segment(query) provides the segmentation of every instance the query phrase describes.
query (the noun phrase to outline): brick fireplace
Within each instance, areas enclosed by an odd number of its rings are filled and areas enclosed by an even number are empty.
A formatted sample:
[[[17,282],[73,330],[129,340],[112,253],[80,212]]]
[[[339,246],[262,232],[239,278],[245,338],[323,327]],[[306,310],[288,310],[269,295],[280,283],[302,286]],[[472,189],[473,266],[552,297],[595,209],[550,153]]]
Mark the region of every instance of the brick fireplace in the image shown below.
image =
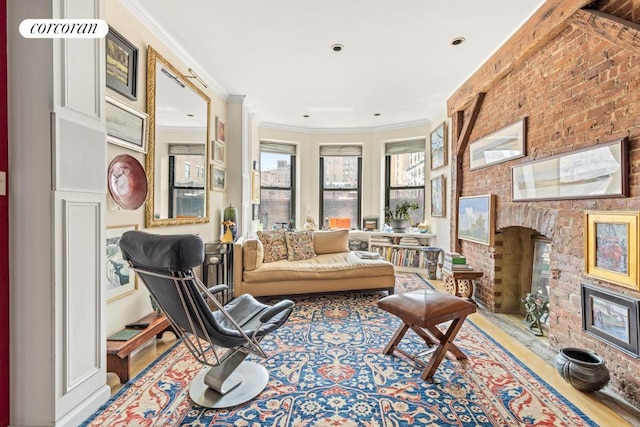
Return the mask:
[[[458,197],[495,194],[495,242],[493,246],[457,240],[455,218],[452,222],[452,243],[484,275],[476,283],[475,300],[494,312],[519,312],[523,295],[530,285],[533,238],[547,238],[551,243],[549,278],[549,343],[552,348],[577,347],[594,350],[604,358],[611,373],[610,389],[640,407],[640,361],[612,346],[586,333],[582,328],[581,284],[586,283],[609,292],[640,298],[640,291],[589,277],[585,273],[584,211],[640,211],[640,47],[625,42],[626,35],[640,39],[640,0],[605,0],[588,5],[597,9],[566,10],[562,21],[554,9],[539,15],[537,24],[529,26],[526,34],[500,50],[450,98],[448,103],[453,138],[452,205]],[[512,200],[511,166],[583,148],[625,137],[629,140],[629,197],[567,199],[518,202]],[[468,146],[474,141],[525,117],[527,121],[525,157],[471,170]],[[554,31],[549,31],[549,20],[560,20]],[[598,31],[598,24],[612,30],[607,34]]]

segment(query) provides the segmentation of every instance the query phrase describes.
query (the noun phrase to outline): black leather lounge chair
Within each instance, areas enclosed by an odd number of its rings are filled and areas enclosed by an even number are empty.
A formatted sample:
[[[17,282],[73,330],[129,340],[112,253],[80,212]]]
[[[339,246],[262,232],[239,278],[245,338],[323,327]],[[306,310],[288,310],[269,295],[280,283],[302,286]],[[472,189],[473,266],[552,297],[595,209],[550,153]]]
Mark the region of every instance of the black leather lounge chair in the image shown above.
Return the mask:
[[[120,246],[124,258],[139,276],[173,326],[174,330],[198,361],[204,365],[202,370],[191,383],[189,393],[192,400],[202,406],[213,408],[225,408],[251,400],[265,388],[269,377],[268,371],[260,364],[244,360],[251,353],[263,358],[267,357],[260,345],[260,340],[284,324],[293,309],[294,303],[288,300],[283,300],[272,306],[263,304],[245,293],[223,306],[213,295],[227,289],[227,285],[218,285],[208,289],[195,275],[193,268],[202,265],[204,254],[204,245],[202,239],[195,235],[157,235],[139,231],[125,232],[120,241]]]

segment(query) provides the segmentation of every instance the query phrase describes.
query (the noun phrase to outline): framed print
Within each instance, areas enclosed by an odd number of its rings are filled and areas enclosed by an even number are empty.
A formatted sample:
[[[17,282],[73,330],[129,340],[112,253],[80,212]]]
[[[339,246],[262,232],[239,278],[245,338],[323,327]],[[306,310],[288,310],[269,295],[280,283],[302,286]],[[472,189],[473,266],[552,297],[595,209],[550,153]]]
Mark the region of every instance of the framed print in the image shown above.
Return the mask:
[[[225,144],[221,142],[217,141],[213,141],[213,148],[212,153],[213,157],[213,161],[220,164],[224,164],[225,162]]]
[[[582,283],[582,311],[583,329],[589,334],[634,356],[640,355],[638,330],[639,326],[638,308],[640,304],[639,300],[603,290],[599,288]]]
[[[253,203],[252,206],[252,220],[259,220],[260,218],[260,213],[259,215],[260,209],[260,205],[256,203]]]
[[[220,191],[224,191],[226,188],[226,170],[219,167],[215,165],[210,165],[210,190]]]
[[[634,211],[625,212],[605,211],[587,211],[584,215],[585,272],[589,276],[638,290],[638,231],[639,213]]]
[[[216,140],[223,143],[227,141],[226,140],[225,123],[221,121],[219,117],[216,116],[215,120],[216,130]]]
[[[121,102],[111,97],[106,96],[106,106],[105,111],[106,121],[107,141],[111,143],[125,147],[135,151],[146,153],[147,149],[148,134],[147,129],[147,114],[140,112]]]
[[[475,141],[470,144],[470,170],[478,169],[517,158],[522,157],[526,155],[526,124],[527,122],[526,117],[522,119]]]
[[[106,44],[106,86],[111,89],[132,100],[137,100],[137,73],[138,49],[110,26],[109,30],[105,38]]]
[[[459,201],[458,220],[458,238],[491,246],[494,244],[495,222],[495,195],[490,194],[480,196],[460,197]]]
[[[362,230],[365,231],[378,231],[378,218],[376,217],[365,218],[367,217],[363,218],[363,225]]]
[[[598,144],[594,146],[517,165],[512,167],[512,201],[578,199],[590,198],[627,197],[629,190],[629,166],[627,146],[627,138],[625,138]]]
[[[431,216],[436,217],[444,217],[446,212],[445,209],[445,175],[440,175],[431,179]]]
[[[254,203],[259,203],[260,199],[261,182],[260,179],[260,172],[256,170],[253,170],[252,173],[251,196],[253,204]]]
[[[430,134],[430,148],[431,170],[447,165],[447,141],[446,122],[442,122],[439,126],[434,129]]]
[[[121,298],[134,292],[137,290],[137,278],[134,272],[129,269],[129,265],[123,258],[119,245],[120,239],[126,231],[130,231],[137,230],[137,225],[122,225],[120,226],[108,226],[106,232],[106,255],[107,261],[105,270],[107,282],[106,293],[108,302]]]

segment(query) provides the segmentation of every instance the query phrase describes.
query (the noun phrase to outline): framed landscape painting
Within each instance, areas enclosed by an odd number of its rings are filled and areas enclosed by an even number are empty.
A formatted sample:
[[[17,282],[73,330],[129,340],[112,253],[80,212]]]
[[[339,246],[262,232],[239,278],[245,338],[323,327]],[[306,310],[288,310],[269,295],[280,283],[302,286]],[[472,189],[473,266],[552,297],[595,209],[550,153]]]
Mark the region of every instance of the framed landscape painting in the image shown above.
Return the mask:
[[[447,141],[446,122],[442,122],[439,126],[434,129],[430,134],[430,148],[431,170],[447,165]]]
[[[603,290],[587,284],[582,284],[582,298],[583,328],[587,333],[632,355],[638,356],[640,352],[639,343],[639,319],[638,312],[639,300]]]
[[[585,259],[585,271],[587,275],[598,279],[614,283],[634,289],[639,289],[638,282],[638,230],[640,214],[635,211],[588,211],[584,213]]]
[[[121,102],[107,95],[105,112],[106,120],[107,142],[114,144],[119,145],[132,150],[146,153],[148,137],[147,130],[147,114],[140,112]]]
[[[517,158],[522,157],[526,154],[526,117],[522,119],[475,141],[470,144],[470,170],[478,169]]]
[[[138,49],[110,26],[109,30],[105,38],[106,44],[106,83],[107,87],[132,100],[137,100],[137,67]]]
[[[495,195],[491,194],[479,196],[460,197],[459,201],[458,220],[458,238],[462,240],[466,240],[486,245],[493,246],[494,242],[495,226]]]
[[[445,179],[444,175],[440,175],[431,179],[431,216],[436,217],[444,217],[446,212],[445,205]]]

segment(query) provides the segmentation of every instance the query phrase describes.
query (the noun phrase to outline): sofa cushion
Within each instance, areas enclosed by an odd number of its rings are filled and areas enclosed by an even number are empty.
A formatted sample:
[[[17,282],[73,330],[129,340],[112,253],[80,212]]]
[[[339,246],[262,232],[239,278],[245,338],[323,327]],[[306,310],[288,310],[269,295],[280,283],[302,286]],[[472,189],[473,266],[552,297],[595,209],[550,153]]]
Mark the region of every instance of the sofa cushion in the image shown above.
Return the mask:
[[[258,237],[264,248],[264,263],[274,262],[280,260],[286,260],[288,253],[284,230],[277,230],[275,231],[258,231]]]
[[[316,255],[335,253],[349,252],[349,230],[337,230],[333,231],[316,231],[313,236],[314,242],[314,247]]]
[[[317,256],[314,250],[313,231],[301,231],[299,232],[291,232],[285,233],[289,261],[295,261],[308,259]]]
[[[261,241],[258,238],[246,240],[243,244],[242,247],[243,269],[246,271],[252,271],[261,266],[263,262],[264,256],[264,247]]]

